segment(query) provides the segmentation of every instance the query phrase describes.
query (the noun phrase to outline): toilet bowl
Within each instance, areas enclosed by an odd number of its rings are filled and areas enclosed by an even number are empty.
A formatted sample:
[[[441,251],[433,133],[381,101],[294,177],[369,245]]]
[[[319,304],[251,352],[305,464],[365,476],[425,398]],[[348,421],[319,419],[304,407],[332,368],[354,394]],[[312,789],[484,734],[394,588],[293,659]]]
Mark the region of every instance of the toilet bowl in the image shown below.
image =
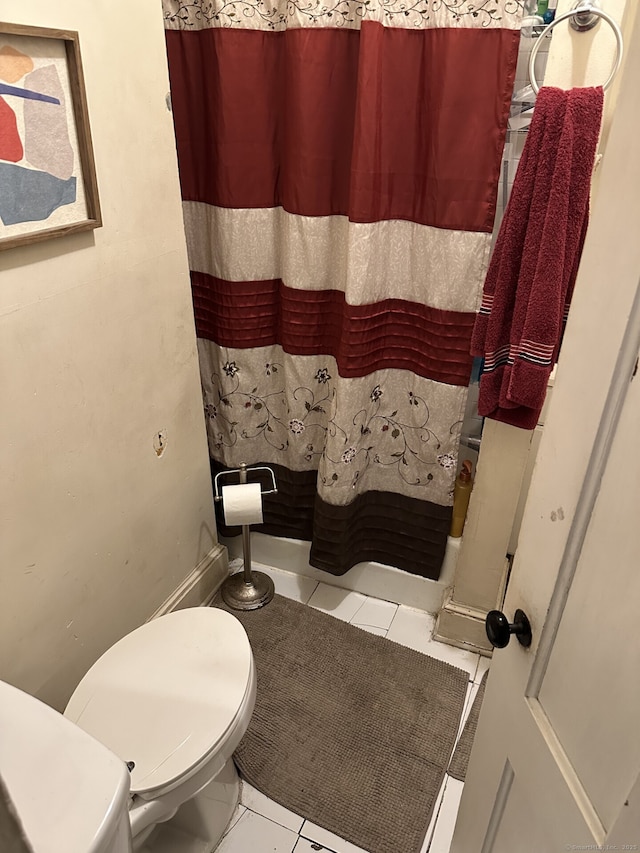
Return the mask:
[[[240,622],[228,612],[213,608],[191,608],[164,615],[134,630],[105,652],[79,683],[64,712],[64,716],[91,735],[130,767],[129,815],[134,851],[152,851],[166,836],[179,850],[180,838],[200,838],[210,850],[219,842],[239,800],[239,779],[231,757],[248,726],[255,703],[256,677],[249,640]]]
[[[191,608],[167,614],[141,626],[115,644],[91,667],[72,695],[63,716],[29,694],[0,681],[0,772],[35,853],[124,853],[160,850],[213,850],[219,842],[239,800],[240,781],[231,757],[249,724],[256,698],[256,677],[250,644],[241,623],[232,615],[219,609]]]

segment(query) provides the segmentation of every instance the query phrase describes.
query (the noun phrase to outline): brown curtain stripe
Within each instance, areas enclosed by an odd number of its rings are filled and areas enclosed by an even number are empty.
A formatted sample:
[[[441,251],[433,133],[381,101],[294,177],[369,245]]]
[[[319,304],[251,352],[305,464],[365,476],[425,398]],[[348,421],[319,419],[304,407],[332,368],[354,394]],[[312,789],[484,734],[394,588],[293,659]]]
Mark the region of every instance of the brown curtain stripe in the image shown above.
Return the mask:
[[[451,508],[387,492],[366,492],[346,506],[328,504],[317,495],[317,471],[292,471],[282,466],[271,463],[278,485],[278,494],[265,497],[263,503],[264,524],[252,526],[252,530],[272,535],[312,541],[311,564],[334,575],[341,575],[358,562],[371,561],[397,566],[410,573],[433,579],[438,579],[451,520]],[[240,535],[240,528],[226,526],[221,506],[216,504],[219,534],[226,537]],[[250,479],[262,483],[263,489],[270,489],[270,479],[257,471]],[[211,466],[213,476],[225,468],[212,459]]]
[[[452,512],[451,508],[389,492],[368,491],[361,494],[352,503],[345,506],[330,505],[317,497],[315,506],[314,529],[310,560],[311,564],[333,574],[340,575],[359,562],[373,561],[401,568],[407,572],[436,580],[439,576],[445,553]]]

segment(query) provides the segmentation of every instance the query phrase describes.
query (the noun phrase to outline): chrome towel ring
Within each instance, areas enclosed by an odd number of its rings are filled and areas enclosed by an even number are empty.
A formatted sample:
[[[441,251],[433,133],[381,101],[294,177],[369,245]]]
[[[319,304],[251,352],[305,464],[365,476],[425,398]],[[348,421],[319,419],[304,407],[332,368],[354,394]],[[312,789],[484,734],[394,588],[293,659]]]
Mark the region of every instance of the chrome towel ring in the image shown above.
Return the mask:
[[[608,89],[620,68],[623,54],[623,40],[621,31],[616,21],[608,14],[592,3],[587,0],[580,0],[572,9],[558,16],[544,29],[531,50],[528,69],[532,88],[535,94],[538,94],[540,88],[535,79],[535,60],[544,36],[552,30],[557,24],[570,19],[570,25],[578,31],[583,32],[588,30],[595,26],[598,18],[604,19],[612,28],[616,41],[617,54],[613,69],[603,86],[604,90]]]

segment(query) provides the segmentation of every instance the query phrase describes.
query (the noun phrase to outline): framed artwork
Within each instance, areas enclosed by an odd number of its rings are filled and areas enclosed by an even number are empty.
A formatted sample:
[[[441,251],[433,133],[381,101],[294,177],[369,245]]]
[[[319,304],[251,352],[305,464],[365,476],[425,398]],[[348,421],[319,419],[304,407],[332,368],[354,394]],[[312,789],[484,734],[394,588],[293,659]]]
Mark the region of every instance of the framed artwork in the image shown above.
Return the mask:
[[[0,23],[0,249],[6,249],[72,233],[98,228],[102,225],[78,37],[76,32]]]

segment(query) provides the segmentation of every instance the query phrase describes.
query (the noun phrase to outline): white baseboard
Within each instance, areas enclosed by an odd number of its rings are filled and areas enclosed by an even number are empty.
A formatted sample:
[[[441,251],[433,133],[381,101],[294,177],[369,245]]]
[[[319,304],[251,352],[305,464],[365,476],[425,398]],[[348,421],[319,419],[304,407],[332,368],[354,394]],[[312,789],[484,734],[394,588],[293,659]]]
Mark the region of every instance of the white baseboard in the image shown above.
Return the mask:
[[[208,606],[213,599],[220,586],[228,574],[228,556],[226,547],[218,543],[209,552],[205,557],[151,616],[148,621],[173,611],[196,606]]]
[[[491,655],[492,648],[486,635],[485,624],[486,612],[456,603],[450,593],[438,615],[434,631],[434,639],[461,648],[485,655]]]

